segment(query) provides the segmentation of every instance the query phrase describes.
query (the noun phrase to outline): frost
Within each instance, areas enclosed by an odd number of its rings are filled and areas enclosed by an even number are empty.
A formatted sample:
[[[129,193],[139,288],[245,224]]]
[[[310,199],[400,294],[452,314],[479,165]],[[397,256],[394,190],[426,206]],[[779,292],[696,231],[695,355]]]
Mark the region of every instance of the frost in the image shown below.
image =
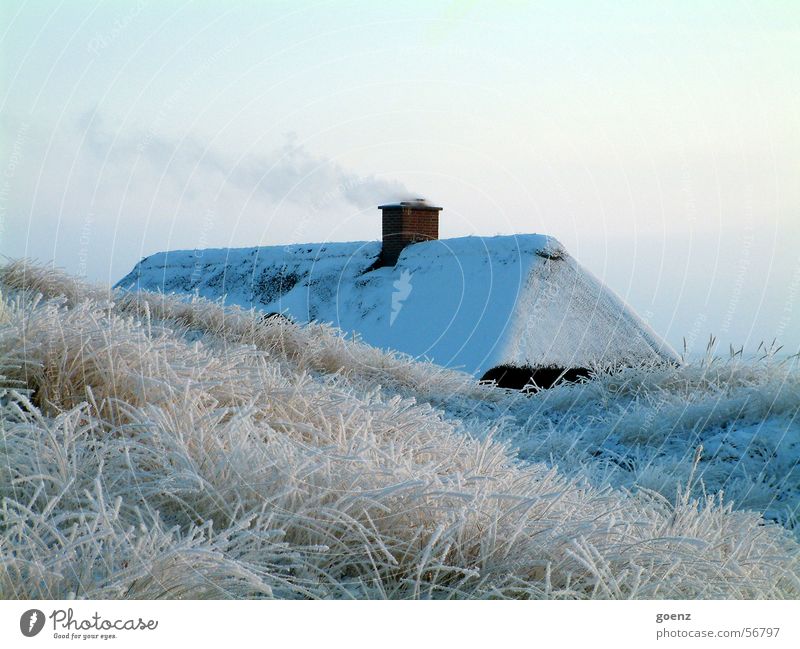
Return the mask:
[[[0,334],[0,595],[5,598],[666,598],[800,598],[800,548],[789,531],[720,495],[702,494],[718,458],[781,455],[796,431],[798,371],[766,362],[635,369],[529,396],[477,384],[472,376],[380,351],[324,325],[304,325],[202,300],[112,291],[84,285],[59,273],[17,262],[0,269],[4,301]],[[641,477],[656,483],[658,454],[670,459],[675,478],[660,492],[629,486]],[[744,489],[759,504],[763,492]],[[749,469],[731,480],[753,478]],[[709,447],[698,455],[699,436]]]

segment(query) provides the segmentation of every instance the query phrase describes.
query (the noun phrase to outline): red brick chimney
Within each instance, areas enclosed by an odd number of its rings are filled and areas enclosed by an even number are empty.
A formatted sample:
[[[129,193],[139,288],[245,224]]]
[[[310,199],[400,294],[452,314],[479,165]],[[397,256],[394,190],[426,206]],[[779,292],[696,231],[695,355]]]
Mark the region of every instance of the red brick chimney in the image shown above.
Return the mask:
[[[402,250],[407,246],[416,242],[438,239],[439,213],[443,208],[430,205],[423,199],[416,200],[378,206],[382,211],[382,227],[383,235],[380,261],[382,266],[395,265]]]

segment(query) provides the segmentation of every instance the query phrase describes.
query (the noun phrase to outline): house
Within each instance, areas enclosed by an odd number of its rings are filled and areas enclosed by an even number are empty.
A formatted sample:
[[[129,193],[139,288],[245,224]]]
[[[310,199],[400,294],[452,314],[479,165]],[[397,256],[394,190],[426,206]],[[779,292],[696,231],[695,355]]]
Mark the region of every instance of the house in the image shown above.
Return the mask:
[[[298,322],[327,321],[347,332],[357,332],[365,342],[467,371],[478,377],[498,377],[498,368],[552,366],[577,369],[600,365],[678,360],[676,354],[632,309],[581,265],[554,238],[536,234],[438,239],[440,209],[420,200],[383,205],[383,241],[376,241],[161,252],[142,260],[117,286],[125,289],[188,293],[214,299],[224,297],[226,303],[285,314]]]

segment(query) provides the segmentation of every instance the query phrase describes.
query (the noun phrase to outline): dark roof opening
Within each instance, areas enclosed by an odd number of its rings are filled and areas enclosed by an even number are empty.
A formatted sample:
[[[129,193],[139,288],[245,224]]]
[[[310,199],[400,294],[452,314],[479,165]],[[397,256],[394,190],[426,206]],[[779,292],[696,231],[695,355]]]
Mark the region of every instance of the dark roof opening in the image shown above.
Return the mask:
[[[575,383],[590,379],[592,375],[591,369],[581,367],[567,368],[553,366],[543,367],[504,365],[499,365],[489,370],[481,377],[481,381],[492,381],[496,383],[497,387],[520,390],[537,391],[550,388],[561,383]]]

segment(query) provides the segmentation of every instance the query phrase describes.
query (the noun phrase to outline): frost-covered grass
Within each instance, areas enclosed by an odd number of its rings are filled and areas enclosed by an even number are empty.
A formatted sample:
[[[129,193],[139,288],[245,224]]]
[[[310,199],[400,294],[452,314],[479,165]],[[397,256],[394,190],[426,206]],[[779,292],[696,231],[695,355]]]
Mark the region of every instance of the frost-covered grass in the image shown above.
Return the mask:
[[[509,402],[488,405],[471,399],[471,410],[465,406],[465,400],[452,411],[460,417],[472,417],[478,422],[501,421],[496,437],[510,442],[524,459],[549,462],[568,475],[587,474],[594,484],[605,483],[629,488],[644,487],[670,497],[689,482],[696,452],[701,454],[691,482],[696,493],[720,493],[737,508],[755,509],[800,534],[800,372],[797,357],[780,360],[767,353],[749,360],[736,353],[724,359],[711,356],[684,366],[665,365],[641,368],[621,368],[612,374],[599,372],[592,381],[577,385],[565,385],[522,399],[509,395]]]
[[[603,377],[585,386],[562,387],[531,398],[476,384],[468,376],[378,351],[322,325],[301,326],[210,303],[148,294],[116,294],[83,285],[59,273],[18,263],[0,269],[0,411],[0,598],[230,597],[417,598],[439,597],[628,598],[800,598],[800,547],[787,529],[702,491],[702,478],[714,461],[697,454],[692,437],[676,443],[689,449],[667,489],[627,489],[609,468],[609,448],[663,448],[672,428],[659,423],[680,414],[681,430],[694,430],[711,415],[678,408],[681,401],[703,408],[703,390],[722,403],[719,420],[731,422],[740,410],[756,420],[764,411],[757,404],[737,409],[745,393],[777,385],[764,399],[783,404],[774,416],[797,422],[797,378],[759,365],[737,369],[676,368]],[[649,402],[662,404],[645,435],[640,421]],[[795,390],[780,402],[781,384]]]

